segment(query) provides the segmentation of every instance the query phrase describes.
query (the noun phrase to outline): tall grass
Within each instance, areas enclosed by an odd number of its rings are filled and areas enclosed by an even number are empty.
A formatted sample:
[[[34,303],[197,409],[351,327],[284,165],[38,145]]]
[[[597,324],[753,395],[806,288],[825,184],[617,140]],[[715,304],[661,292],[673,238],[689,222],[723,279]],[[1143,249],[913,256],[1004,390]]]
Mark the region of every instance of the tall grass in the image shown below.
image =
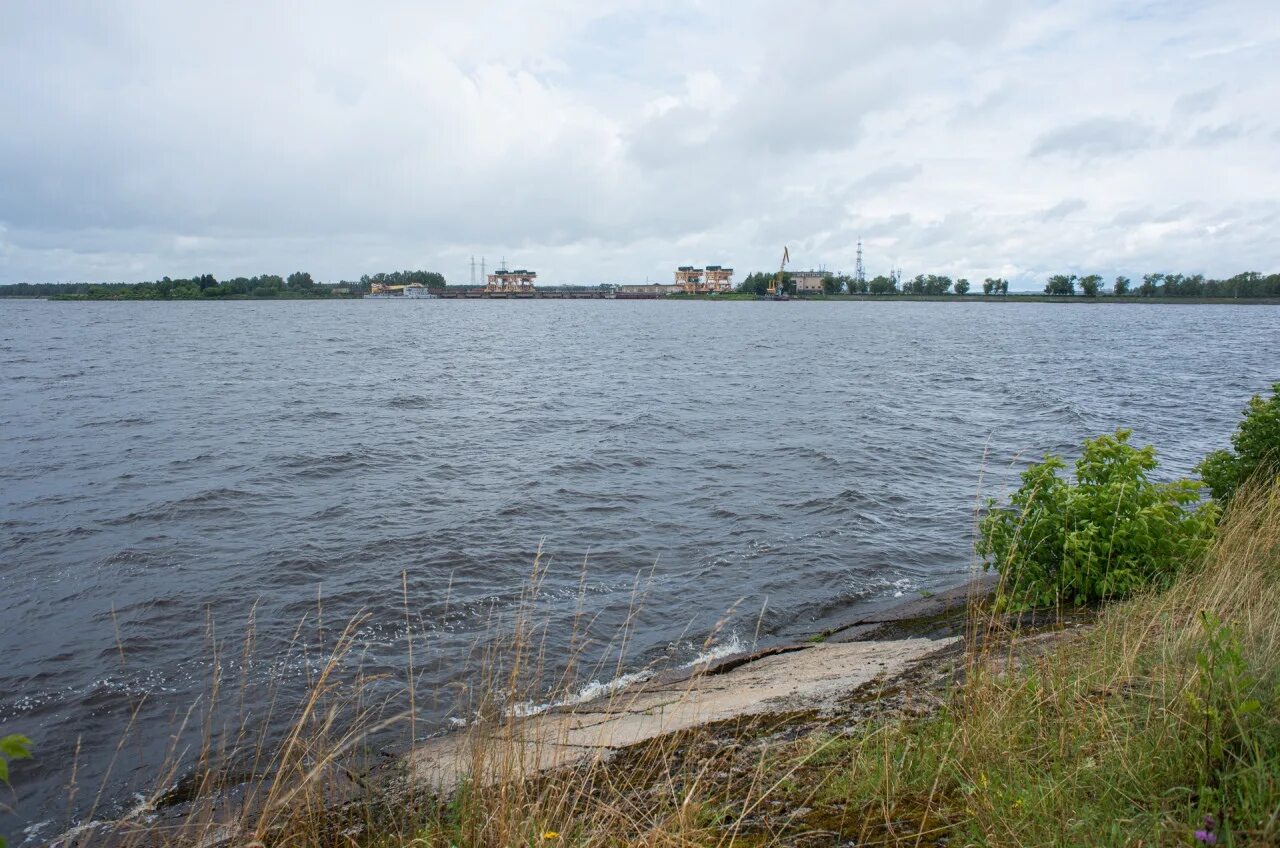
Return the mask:
[[[1191,844],[1197,835],[1224,844],[1280,844],[1280,489],[1254,492],[1234,503],[1203,566],[1182,576],[1168,591],[1116,604],[1104,610],[1095,626],[1035,645],[1040,636],[974,641],[968,659],[968,677],[944,709],[924,720],[888,721],[829,748],[821,760],[837,773],[824,779],[823,804],[840,811],[860,838],[891,844],[930,844],[942,835],[969,845],[1074,845]]]
[[[605,746],[584,757],[565,758],[563,732],[537,733],[537,714],[574,709],[585,683],[617,679],[623,671],[635,619],[644,602],[645,580],[638,578],[623,625],[602,639],[595,636],[595,621],[584,613],[585,567],[567,655],[548,658],[548,631],[540,600],[549,568],[539,552],[519,600],[507,611],[492,610],[485,637],[472,648],[470,683],[456,694],[452,713],[468,717],[466,728],[452,737],[456,750],[446,780],[439,782],[411,773],[411,759],[381,757],[368,743],[409,751],[418,743],[418,658],[432,655],[429,637],[415,629],[406,580],[401,585],[408,636],[408,667],[395,696],[385,696],[387,679],[362,672],[358,635],[368,616],[356,615],[326,639],[322,608],[296,628],[288,650],[314,653],[313,638],[329,646],[315,663],[300,701],[286,705],[272,680],[265,697],[256,697],[250,676],[229,682],[222,677],[224,644],[209,626],[213,673],[204,695],[176,722],[166,760],[156,771],[152,791],[126,815],[95,824],[96,800],[85,817],[91,823],[70,828],[58,841],[60,848],[109,844],[123,848],[237,845],[521,845],[568,840],[571,833],[614,832],[624,822],[650,830],[661,845],[693,820],[697,804],[685,803],[678,813],[658,812],[645,823],[646,802],[624,800],[629,792],[672,766],[701,734],[695,730],[651,744],[623,770],[612,766],[614,751]],[[252,615],[240,646],[239,668],[250,669],[258,645]],[[635,692],[612,688],[590,709],[625,710]],[[704,649],[716,639],[728,616],[709,633]],[[250,702],[270,705],[256,714]]]

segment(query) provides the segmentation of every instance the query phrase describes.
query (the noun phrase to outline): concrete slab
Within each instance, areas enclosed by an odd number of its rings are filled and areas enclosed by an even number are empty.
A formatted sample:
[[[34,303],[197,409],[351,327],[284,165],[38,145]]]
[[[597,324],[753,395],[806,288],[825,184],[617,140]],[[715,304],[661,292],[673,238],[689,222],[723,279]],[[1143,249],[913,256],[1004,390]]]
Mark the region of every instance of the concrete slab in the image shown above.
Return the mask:
[[[769,653],[716,674],[702,674],[679,683],[661,682],[633,687],[607,699],[509,722],[493,728],[477,727],[419,745],[409,756],[409,772],[413,781],[437,791],[448,791],[464,777],[485,773],[490,780],[500,776],[528,776],[542,770],[580,764],[593,758],[607,758],[611,752],[665,735],[733,718],[831,707],[838,698],[883,676],[901,673],[912,663],[952,644],[956,639],[909,639],[795,646],[782,653]]]

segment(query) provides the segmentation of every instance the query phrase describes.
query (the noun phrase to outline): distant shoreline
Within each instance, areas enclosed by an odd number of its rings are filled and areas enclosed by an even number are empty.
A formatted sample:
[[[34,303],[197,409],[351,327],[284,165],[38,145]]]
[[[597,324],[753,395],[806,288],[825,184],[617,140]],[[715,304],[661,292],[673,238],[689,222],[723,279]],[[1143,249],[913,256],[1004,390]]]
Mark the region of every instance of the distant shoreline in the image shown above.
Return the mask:
[[[1092,298],[1084,296],[1056,296],[1032,293],[1012,293],[994,296],[978,295],[855,294],[791,296],[787,302],[853,301],[863,302],[1018,303],[1101,304],[1227,305],[1280,305],[1280,297],[1152,297],[1107,295]],[[438,299],[451,300],[632,300],[735,302],[765,300],[769,299],[735,294],[719,295],[611,295],[588,290],[584,291],[549,291],[523,295],[447,291]],[[366,299],[357,295],[259,297],[249,296],[229,296],[213,298],[93,297],[74,295],[0,295],[0,301],[28,301],[33,300],[91,302],[211,302],[228,301],[251,302],[307,302],[358,301]]]

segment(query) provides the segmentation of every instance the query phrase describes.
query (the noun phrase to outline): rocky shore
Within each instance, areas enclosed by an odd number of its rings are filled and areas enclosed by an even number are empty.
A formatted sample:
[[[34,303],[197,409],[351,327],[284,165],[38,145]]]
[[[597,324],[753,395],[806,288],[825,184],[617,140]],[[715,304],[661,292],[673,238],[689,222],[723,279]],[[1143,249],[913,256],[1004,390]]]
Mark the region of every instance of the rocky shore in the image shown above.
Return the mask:
[[[508,779],[513,757],[525,778],[556,770],[626,769],[649,750],[678,740],[682,755],[712,760],[729,755],[724,777],[729,780],[736,756],[742,769],[751,768],[741,752],[822,730],[834,732],[869,718],[905,711],[916,715],[932,709],[961,672],[969,604],[994,590],[993,575],[976,575],[947,591],[894,601],[875,608],[831,615],[752,653],[727,656],[706,664],[663,674],[589,702],[556,708],[489,728],[475,727],[421,742],[404,754],[360,774],[335,766],[326,791],[335,828],[350,827],[345,812],[371,803],[396,804],[395,798],[446,797],[465,780]],[[137,815],[74,829],[48,844],[60,848],[90,845],[168,845],[175,830],[199,831],[201,848],[237,845],[245,838],[242,828],[253,781],[249,780],[211,804],[199,797],[169,798],[140,808]],[[479,747],[502,752],[500,758],[476,752]]]

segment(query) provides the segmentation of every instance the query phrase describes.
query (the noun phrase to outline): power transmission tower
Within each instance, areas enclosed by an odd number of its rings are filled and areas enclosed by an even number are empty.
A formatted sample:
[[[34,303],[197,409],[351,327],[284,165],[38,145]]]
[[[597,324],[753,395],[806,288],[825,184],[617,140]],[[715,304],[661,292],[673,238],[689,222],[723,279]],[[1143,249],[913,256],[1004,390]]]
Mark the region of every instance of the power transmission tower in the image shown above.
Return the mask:
[[[474,289],[476,281],[476,262],[473,255],[470,259],[470,286]]]

